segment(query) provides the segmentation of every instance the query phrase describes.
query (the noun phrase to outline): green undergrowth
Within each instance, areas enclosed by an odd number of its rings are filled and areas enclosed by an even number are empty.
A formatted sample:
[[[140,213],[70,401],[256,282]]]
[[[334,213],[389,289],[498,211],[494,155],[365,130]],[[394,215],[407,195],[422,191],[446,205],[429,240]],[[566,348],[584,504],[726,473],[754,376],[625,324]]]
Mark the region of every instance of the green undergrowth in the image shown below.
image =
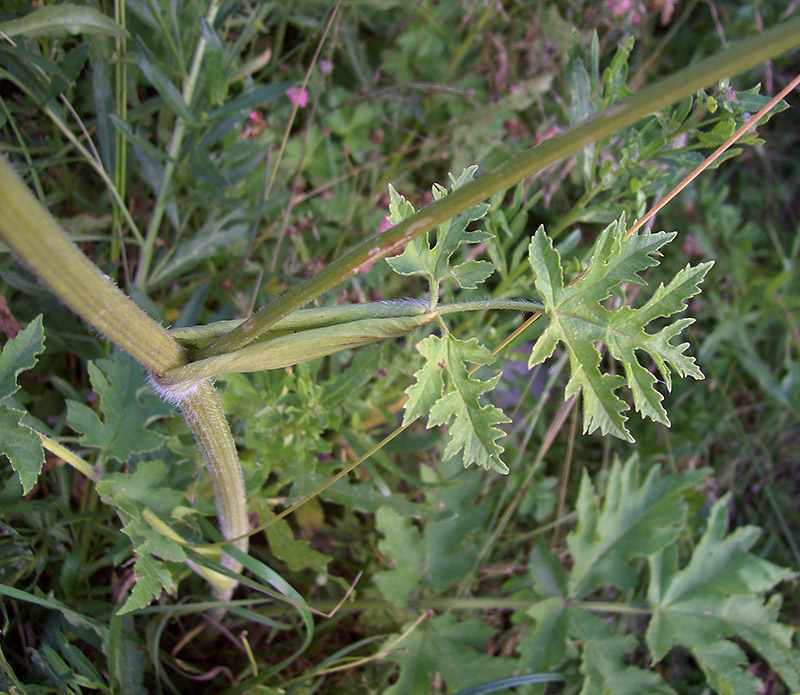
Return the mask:
[[[0,256],[0,329],[5,335],[0,366],[0,690],[15,693],[388,693],[630,693],[792,693],[800,691],[798,625],[800,398],[800,231],[797,115],[784,104],[657,216],[650,232],[627,229],[798,71],[796,52],[708,88],[585,148],[353,274],[315,305],[367,304],[427,317],[412,332],[372,326],[391,338],[269,371],[220,375],[215,381],[239,451],[252,529],[249,553],[229,551],[244,567],[233,601],[215,602],[202,573],[221,569],[213,492],[188,428],[176,410],[156,396],[143,367],[85,326],[5,250]],[[325,267],[353,245],[464,185],[517,153],[619,102],[648,83],[786,18],[784,3],[353,3],[223,3],[116,1],[92,3],[5,3],[0,15],[0,147],[34,192],[90,258],[156,320],[175,329],[245,317]],[[535,311],[544,313],[507,347],[493,353]],[[277,325],[264,344],[292,336]],[[494,310],[454,312],[471,301]],[[319,492],[341,469],[362,463]],[[201,70],[191,63],[202,41]]]

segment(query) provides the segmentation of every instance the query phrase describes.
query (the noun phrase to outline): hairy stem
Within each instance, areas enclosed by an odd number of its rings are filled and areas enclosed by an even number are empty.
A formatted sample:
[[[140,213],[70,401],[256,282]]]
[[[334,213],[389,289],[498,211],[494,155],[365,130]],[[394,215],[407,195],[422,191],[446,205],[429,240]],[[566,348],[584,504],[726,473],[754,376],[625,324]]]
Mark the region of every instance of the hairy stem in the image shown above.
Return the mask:
[[[161,325],[151,319],[83,254],[14,172],[4,158],[0,157],[0,237],[23,262],[73,311],[113,342],[136,358],[156,376],[187,363],[184,350]],[[159,394],[178,405],[195,438],[213,483],[223,537],[230,539],[247,534],[246,503],[241,471],[233,438],[213,386],[209,381],[193,384],[192,389],[177,393],[162,388]],[[236,583],[225,577],[211,578],[218,598],[229,597]],[[238,572],[239,565],[227,556],[222,556],[225,566]],[[247,552],[247,537],[237,541],[237,547]]]
[[[521,153],[496,169],[429,205],[382,234],[373,235],[315,275],[291,290],[213,344],[200,351],[200,357],[208,357],[244,347],[255,340],[278,321],[356,273],[359,267],[376,261],[403,248],[411,239],[452,218],[471,206],[624,127],[628,127],[640,119],[730,75],[735,74],[800,45],[800,18],[793,18],[684,69],[644,89],[639,93],[527,151]]]

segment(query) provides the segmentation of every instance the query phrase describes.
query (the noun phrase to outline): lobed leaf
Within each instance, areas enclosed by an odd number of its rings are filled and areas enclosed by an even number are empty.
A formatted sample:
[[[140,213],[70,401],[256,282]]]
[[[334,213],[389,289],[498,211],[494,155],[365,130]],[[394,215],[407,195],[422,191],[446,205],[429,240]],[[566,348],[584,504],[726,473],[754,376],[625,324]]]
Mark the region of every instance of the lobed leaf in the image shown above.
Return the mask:
[[[636,457],[631,457],[624,466],[617,461],[612,465],[602,506],[588,475],[584,472],[577,502],[578,526],[566,539],[573,559],[573,567],[569,577],[569,597],[581,598],[589,592],[609,583],[623,590],[627,590],[634,586],[636,575],[630,560],[658,552],[675,540],[680,531],[680,523],[685,515],[683,499],[686,492],[707,474],[704,470],[684,471],[661,477],[658,465],[651,468],[645,480],[640,485],[637,472],[638,464]]]
[[[726,536],[729,495],[713,504],[705,532],[685,567],[678,569],[677,554],[674,547],[667,548],[649,558],[651,573],[648,595],[654,613],[644,636],[654,659],[659,662],[674,647],[684,647],[691,652],[705,673],[710,685],[719,693],[754,694],[763,691],[764,684],[749,670],[749,659],[739,645],[728,640],[734,637],[749,643],[768,662],[792,692],[800,690],[800,655],[792,645],[793,629],[778,622],[780,596],[776,595],[767,601],[762,597],[778,583],[795,577],[795,573],[775,565],[748,552],[759,537],[759,529],[750,526],[742,527]]]
[[[103,456],[125,463],[134,454],[149,452],[159,447],[164,440],[163,436],[146,428],[150,416],[138,405],[136,393],[145,384],[142,367],[127,355],[116,353],[113,360],[98,360],[88,365],[89,376],[94,390],[98,394],[102,419],[95,411],[83,404],[72,401],[67,401],[67,422],[72,429],[81,434],[79,441],[83,445],[100,449]]]
[[[36,432],[22,421],[26,413],[3,401],[17,392],[20,387],[17,380],[20,373],[34,367],[38,361],[38,355],[44,351],[44,335],[41,315],[39,315],[14,338],[6,342],[0,355],[0,454],[7,456],[13,469],[17,472],[25,495],[30,492],[36,482],[44,464],[45,457],[40,438]]]
[[[428,234],[422,234],[408,243],[401,254],[386,259],[387,263],[400,275],[419,275],[425,277],[431,285],[433,291],[437,291],[439,283],[448,278],[454,280],[460,288],[474,289],[494,272],[494,264],[486,261],[470,261],[452,266],[451,262],[454,254],[462,245],[479,243],[493,238],[493,234],[480,230],[466,231],[470,222],[483,218],[491,206],[481,203],[469,208],[459,215],[437,227],[435,245],[431,248]],[[396,224],[414,213],[414,207],[390,185],[390,223]],[[450,174],[452,192],[473,179],[477,166],[465,168],[457,179]],[[435,200],[439,200],[448,194],[447,190],[439,184],[434,184],[432,191]],[[437,298],[431,297],[434,304]]]
[[[671,388],[671,369],[681,376],[704,377],[693,358],[685,354],[689,343],[675,345],[671,343],[694,319],[685,318],[672,322],[653,334],[644,329],[656,318],[667,318],[685,309],[687,300],[700,292],[699,287],[712,262],[684,268],[665,287],[662,283],[644,306],[635,309],[625,305],[610,310],[600,303],[609,298],[613,290],[623,283],[647,285],[639,273],[655,265],[662,246],[675,238],[675,232],[642,233],[627,238],[624,216],[604,229],[596,242],[587,269],[572,284],[565,285],[560,255],[541,225],[532,238],[529,247],[529,260],[535,275],[535,286],[542,296],[550,323],[533,348],[529,361],[530,368],[550,357],[560,341],[565,344],[570,358],[571,374],[565,392],[567,398],[582,391],[585,432],[601,431],[632,442],[633,438],[625,425],[628,406],[616,392],[625,383],[632,391],[635,409],[643,416],[669,426],[669,420],[662,403],[663,395],[654,387],[658,380],[639,360],[638,351],[650,355],[667,389]],[[605,344],[613,357],[622,363],[626,377],[600,372],[599,342]]]
[[[493,363],[495,359],[491,352],[474,338],[467,341],[458,340],[449,334],[443,337],[431,336],[419,342],[417,348],[426,360],[425,365],[415,373],[416,383],[407,389],[408,400],[404,417],[404,425],[427,413],[428,427],[452,423],[443,455],[445,459],[461,454],[464,467],[474,464],[504,474],[509,471],[501,459],[503,448],[497,441],[505,433],[496,426],[510,422],[500,408],[480,402],[482,394],[493,389],[499,379],[499,374],[486,380],[472,378],[466,367],[466,363],[480,366]],[[447,374],[447,392],[443,375]]]

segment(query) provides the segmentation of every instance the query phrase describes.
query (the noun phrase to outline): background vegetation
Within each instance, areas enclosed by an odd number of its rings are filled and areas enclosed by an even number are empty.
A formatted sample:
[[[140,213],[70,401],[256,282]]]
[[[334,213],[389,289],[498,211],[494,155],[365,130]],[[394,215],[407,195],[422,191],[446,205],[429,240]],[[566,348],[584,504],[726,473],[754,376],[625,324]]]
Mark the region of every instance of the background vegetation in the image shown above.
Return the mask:
[[[0,326],[8,339],[43,313],[46,348],[13,397],[33,426],[83,456],[103,478],[97,484],[50,454],[36,488],[26,496],[5,458],[0,493],[0,582],[25,596],[4,594],[0,686],[19,692],[387,692],[450,692],[519,674],[558,671],[567,681],[547,685],[547,692],[671,692],[772,693],[798,690],[798,656],[781,635],[770,648],[753,633],[720,629],[709,638],[740,652],[707,656],[689,641],[657,657],[644,615],[654,596],[652,555],[632,542],[598,570],[598,584],[575,600],[601,608],[567,625],[542,610],[544,601],[579,576],[581,552],[618,521],[607,497],[614,491],[641,504],[643,523],[631,536],[669,527],[678,566],[715,564],[697,549],[737,547],[739,554],[718,572],[763,574],[739,593],[761,597],[778,582],[764,625],[790,624],[800,619],[793,572],[800,569],[797,460],[800,456],[800,211],[797,115],[790,109],[774,117],[735,158],[706,173],[656,218],[652,227],[680,232],[647,280],[654,287],[690,262],[715,260],[702,294],[691,300],[689,338],[706,380],[677,380],[667,401],[672,428],[631,418],[636,444],[580,433],[576,404],[564,401],[565,359],[556,357],[536,372],[528,372],[526,348],[544,327],[535,325],[499,356],[503,376],[491,398],[508,413],[504,477],[441,458],[441,433],[418,423],[378,450],[354,472],[251,540],[251,583],[224,617],[208,611],[208,585],[153,544],[174,589],[146,609],[118,615],[134,584],[132,547],[159,543],[143,516],[145,506],[178,523],[214,511],[209,487],[185,424],[149,390],[141,370],[74,317],[6,252],[0,256]],[[474,163],[487,170],[641,86],[787,17],[793,8],[781,2],[467,2],[370,3],[225,3],[211,20],[205,3],[124,1],[92,4],[124,25],[129,35],[62,29],[6,36],[0,45],[0,140],[4,153],[87,254],[153,317],[174,328],[248,315],[379,228],[388,214],[389,182],[418,208],[431,200],[430,186]],[[543,223],[573,275],[601,230],[621,214],[638,217],[761,103],[751,89],[772,95],[799,71],[797,54],[768,63],[630,128],[494,198],[481,226],[495,237],[469,252],[498,266],[483,289],[452,296],[536,297],[526,255],[531,234]],[[254,526],[311,492],[401,424],[403,396],[421,362],[413,337],[287,368],[219,381],[239,446]],[[423,296],[427,286],[380,261],[342,284],[324,304]],[[495,348],[521,324],[521,316],[496,312],[452,320],[452,333]],[[353,594],[329,619],[263,595],[263,587],[331,612],[359,575]],[[709,518],[736,528],[760,526],[759,535],[711,538]],[[30,2],[4,2],[0,22],[27,15]],[[589,478],[605,504],[594,536]],[[201,70],[193,71],[193,55],[202,36],[207,46]],[[737,596],[738,588],[726,585],[705,602]],[[647,516],[668,500],[677,517]],[[523,685],[517,692],[544,692],[543,686]]]

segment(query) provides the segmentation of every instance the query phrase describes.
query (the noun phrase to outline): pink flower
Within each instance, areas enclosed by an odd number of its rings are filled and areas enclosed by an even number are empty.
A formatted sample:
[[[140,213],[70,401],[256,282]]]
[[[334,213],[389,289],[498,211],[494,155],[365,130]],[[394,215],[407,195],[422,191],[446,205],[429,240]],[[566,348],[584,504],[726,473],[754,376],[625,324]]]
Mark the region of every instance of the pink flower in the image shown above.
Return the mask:
[[[323,75],[327,75],[331,73],[333,69],[333,64],[330,60],[322,59],[319,64],[320,69]]]
[[[633,6],[632,0],[608,0],[607,5],[613,16],[620,16],[631,10]]]
[[[308,103],[308,92],[307,90],[292,86],[287,91],[287,95],[292,103],[300,108],[305,107]]]

